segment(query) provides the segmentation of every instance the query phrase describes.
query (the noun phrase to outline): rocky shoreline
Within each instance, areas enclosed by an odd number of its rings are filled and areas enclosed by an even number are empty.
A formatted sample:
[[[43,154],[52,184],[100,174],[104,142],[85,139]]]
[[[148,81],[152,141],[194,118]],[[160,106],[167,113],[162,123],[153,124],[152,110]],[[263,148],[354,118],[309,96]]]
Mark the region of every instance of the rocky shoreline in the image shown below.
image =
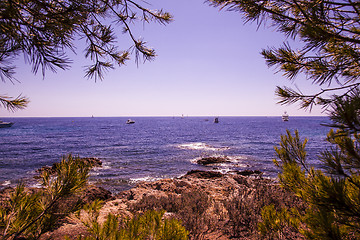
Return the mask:
[[[169,198],[174,199],[184,194],[188,194],[196,192],[201,192],[209,196],[214,205],[222,202],[233,195],[238,191],[245,186],[251,186],[254,181],[263,181],[271,185],[271,181],[245,177],[240,175],[232,174],[222,174],[217,172],[197,171],[191,171],[180,178],[170,179],[164,179],[152,182],[140,182],[133,188],[129,190],[121,192],[115,195],[108,191],[100,187],[92,186],[88,186],[82,194],[82,198],[87,202],[97,199],[101,199],[105,202],[100,211],[100,221],[105,221],[106,216],[110,213],[121,216],[124,218],[130,217],[136,212],[143,212],[149,209],[159,209],[164,207],[162,205],[169,204]],[[78,235],[87,236],[86,228],[76,219],[68,218],[60,227],[53,231],[43,235],[41,239],[63,239],[66,235],[75,240]],[[220,239],[229,239],[220,232],[209,231],[209,233],[204,234],[205,239]]]
[[[173,179],[164,179],[153,182],[140,182],[132,189],[114,195],[103,189],[92,186],[84,193],[85,198],[89,200],[99,198],[106,201],[100,211],[100,221],[105,221],[107,214],[111,213],[120,216],[125,219],[130,217],[137,213],[152,209],[156,210],[165,209],[168,216],[176,217],[181,220],[190,233],[191,239],[262,239],[257,229],[257,224],[260,220],[260,211],[262,206],[274,203],[280,206],[290,205],[299,200],[284,192],[278,184],[268,179],[261,178],[259,174],[244,177],[241,173],[222,174],[217,172],[199,171],[191,171],[182,177]],[[78,235],[87,236],[87,230],[77,219],[69,218],[58,228],[43,235],[41,239],[62,239],[65,235],[75,240]],[[289,236],[300,237],[289,230]],[[242,202],[243,206],[236,206],[235,202]]]
[[[164,179],[152,182],[140,182],[134,187],[128,190],[114,194],[101,187],[89,185],[78,195],[67,201],[74,202],[80,199],[85,203],[90,203],[96,199],[101,199],[104,203],[99,213],[99,223],[104,222],[109,212],[124,219],[130,218],[135,214],[140,214],[148,210],[159,210],[164,209],[166,212],[165,216],[178,218],[190,233],[190,239],[262,239],[256,226],[261,219],[260,209],[266,205],[273,204],[279,208],[299,204],[299,200],[285,191],[273,180],[262,178],[261,172],[248,170],[232,172],[224,174],[218,172],[193,170],[181,177],[172,179]],[[74,215],[64,219],[50,231],[42,235],[40,239],[64,239],[66,235],[71,239],[76,239],[80,235],[86,237],[88,233],[86,227]],[[0,191],[0,202],[7,201],[12,188],[8,188]],[[300,237],[292,229],[288,229],[290,239],[297,239]],[[47,167],[40,170],[53,172],[56,167],[56,163],[52,168]],[[95,166],[101,166],[101,161],[84,159],[93,162]]]

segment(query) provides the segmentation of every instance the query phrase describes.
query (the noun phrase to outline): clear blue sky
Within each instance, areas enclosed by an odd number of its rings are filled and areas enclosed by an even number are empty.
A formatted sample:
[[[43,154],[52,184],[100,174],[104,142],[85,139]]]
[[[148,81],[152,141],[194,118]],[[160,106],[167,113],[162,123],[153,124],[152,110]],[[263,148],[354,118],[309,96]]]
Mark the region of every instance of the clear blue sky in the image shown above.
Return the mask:
[[[293,83],[284,78],[281,73],[275,74],[276,69],[269,69],[259,52],[264,48],[281,45],[285,38],[274,30],[263,27],[257,30],[257,24],[243,24],[242,17],[238,13],[222,11],[204,4],[202,0],[150,0],[154,8],[162,8],[174,15],[174,21],[165,26],[154,23],[149,25],[136,27],[136,35],[145,39],[149,45],[156,49],[157,55],[155,61],[136,66],[133,58],[126,65],[107,73],[103,81],[95,82],[84,78],[83,66],[88,64],[82,56],[83,47],[78,45],[78,53],[70,70],[56,73],[47,72],[44,80],[41,74],[34,75],[21,58],[17,61],[18,65],[16,77],[21,83],[0,82],[0,94],[15,96],[22,94],[30,98],[29,108],[12,113],[0,108],[0,116],[44,116],[49,117],[62,116],[66,117],[71,116],[178,116],[182,114],[192,116],[280,116],[285,110],[291,115],[321,115],[321,109],[314,108],[311,113],[299,110],[297,105],[283,106],[276,104],[277,100],[274,94],[275,87],[285,85],[295,87]],[[294,83],[305,93],[314,93],[318,88],[305,81],[304,77],[298,77]],[[129,46],[120,44],[128,41],[128,36],[124,35],[119,38],[119,45],[125,49]]]

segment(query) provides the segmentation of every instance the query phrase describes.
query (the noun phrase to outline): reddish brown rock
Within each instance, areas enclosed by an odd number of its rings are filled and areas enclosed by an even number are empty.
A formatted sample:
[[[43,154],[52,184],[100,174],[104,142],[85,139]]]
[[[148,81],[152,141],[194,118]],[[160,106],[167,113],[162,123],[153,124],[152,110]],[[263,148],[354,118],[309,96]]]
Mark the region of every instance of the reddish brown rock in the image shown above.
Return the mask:
[[[184,176],[190,176],[196,178],[204,178],[211,179],[216,178],[220,178],[224,175],[222,173],[214,171],[209,171],[195,170],[191,170]]]
[[[264,179],[255,172],[244,172],[228,174],[222,174],[218,172],[191,171],[185,175],[179,178],[161,180],[153,182],[140,182],[133,188],[119,193],[113,197],[106,190],[92,186],[85,191],[86,195],[82,196],[88,202],[98,198],[105,200],[105,205],[100,209],[99,219],[100,223],[105,221],[107,215],[111,213],[119,216],[123,219],[130,217],[137,212],[143,212],[150,209],[165,209],[167,212],[166,216],[176,217],[182,221],[183,225],[187,227],[193,236],[198,236],[202,239],[262,239],[258,234],[256,222],[251,223],[251,227],[240,226],[240,230],[234,231],[233,227],[236,223],[232,220],[230,216],[245,214],[241,208],[245,207],[253,214],[252,219],[259,219],[262,205],[275,200],[281,205],[291,200],[277,184],[268,179]],[[63,239],[66,235],[75,240],[78,235],[86,236],[87,232],[83,225],[74,218],[70,218],[57,229],[44,235],[42,239]],[[240,209],[237,204],[229,205],[234,203],[245,203]],[[243,175],[253,175],[256,177],[241,176]]]
[[[113,198],[111,192],[101,187],[98,187],[93,185],[90,185],[84,189],[81,194],[81,198],[84,202],[89,203],[97,199],[104,201],[109,200]]]
[[[199,164],[204,165],[217,164],[230,162],[228,157],[226,156],[219,156],[215,157],[214,156],[210,157],[204,157],[196,161],[198,165]]]

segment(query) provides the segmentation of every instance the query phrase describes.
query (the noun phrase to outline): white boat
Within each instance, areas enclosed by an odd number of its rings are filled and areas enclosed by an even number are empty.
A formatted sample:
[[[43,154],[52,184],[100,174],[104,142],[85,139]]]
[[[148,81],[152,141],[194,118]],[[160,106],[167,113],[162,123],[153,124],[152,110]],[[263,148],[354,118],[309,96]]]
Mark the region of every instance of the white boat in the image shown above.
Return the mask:
[[[289,116],[286,111],[285,111],[283,115],[282,116],[282,120],[285,121],[289,121]]]
[[[134,121],[130,119],[129,118],[126,122],[126,124],[134,124],[136,122]]]
[[[0,128],[12,127],[11,126],[15,123],[9,122],[4,122],[0,120]]]

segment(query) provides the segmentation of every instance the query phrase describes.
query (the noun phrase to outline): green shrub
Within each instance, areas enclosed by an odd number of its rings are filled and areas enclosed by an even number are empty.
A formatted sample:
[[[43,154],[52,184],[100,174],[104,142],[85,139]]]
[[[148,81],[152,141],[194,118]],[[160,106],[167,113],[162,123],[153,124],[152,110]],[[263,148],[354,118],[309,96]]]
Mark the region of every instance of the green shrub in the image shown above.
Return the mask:
[[[61,218],[78,209],[81,204],[77,201],[70,204],[63,204],[62,202],[67,200],[86,185],[89,171],[90,171],[90,165],[86,163],[79,158],[68,155],[59,163],[54,175],[46,171],[41,173],[40,180],[43,187],[37,190],[26,190],[24,184],[19,184],[10,195],[10,200],[0,206],[0,227],[2,239],[15,239],[21,237],[28,239],[37,239],[45,232],[51,229],[59,218]]]
[[[108,214],[106,221],[102,224],[99,223],[99,210],[102,202],[96,201],[88,206],[79,216],[84,225],[87,227],[90,236],[82,238],[80,235],[78,239],[91,240],[115,240],[119,239],[124,240],[140,240],[144,239],[165,240],[183,240],[188,239],[188,233],[178,220],[174,219],[164,219],[164,215],[165,211],[158,211],[150,210],[141,215],[135,215],[133,218],[123,221],[118,217],[112,214]]]
[[[258,223],[258,228],[262,237],[269,239],[303,239],[303,237],[295,233],[297,233],[296,229],[298,229],[300,222],[293,218],[293,214],[297,211],[293,208],[291,212],[286,208],[282,208],[281,210],[277,210],[274,204],[270,205],[264,206],[261,210],[261,215],[262,221]]]
[[[292,209],[287,208],[280,211],[292,214],[274,213],[270,215],[269,209],[264,209],[263,220],[264,225],[259,226],[263,234],[276,232],[280,233],[278,228],[270,227],[269,222],[274,222],[281,221],[284,226],[290,226],[297,222],[301,223],[298,228],[299,233],[304,237],[308,239],[360,239],[360,191],[359,162],[360,157],[358,147],[360,142],[360,138],[358,134],[351,135],[350,132],[342,130],[335,132],[331,130],[328,135],[328,141],[334,145],[333,148],[323,151],[321,155],[321,159],[326,165],[329,171],[317,170],[309,165],[306,160],[306,152],[305,148],[307,140],[301,141],[297,130],[293,136],[288,130],[287,134],[281,137],[280,147],[276,148],[276,152],[279,160],[274,160],[275,164],[282,170],[279,176],[279,180],[284,189],[293,193],[300,198],[308,205],[303,212],[297,205]]]

